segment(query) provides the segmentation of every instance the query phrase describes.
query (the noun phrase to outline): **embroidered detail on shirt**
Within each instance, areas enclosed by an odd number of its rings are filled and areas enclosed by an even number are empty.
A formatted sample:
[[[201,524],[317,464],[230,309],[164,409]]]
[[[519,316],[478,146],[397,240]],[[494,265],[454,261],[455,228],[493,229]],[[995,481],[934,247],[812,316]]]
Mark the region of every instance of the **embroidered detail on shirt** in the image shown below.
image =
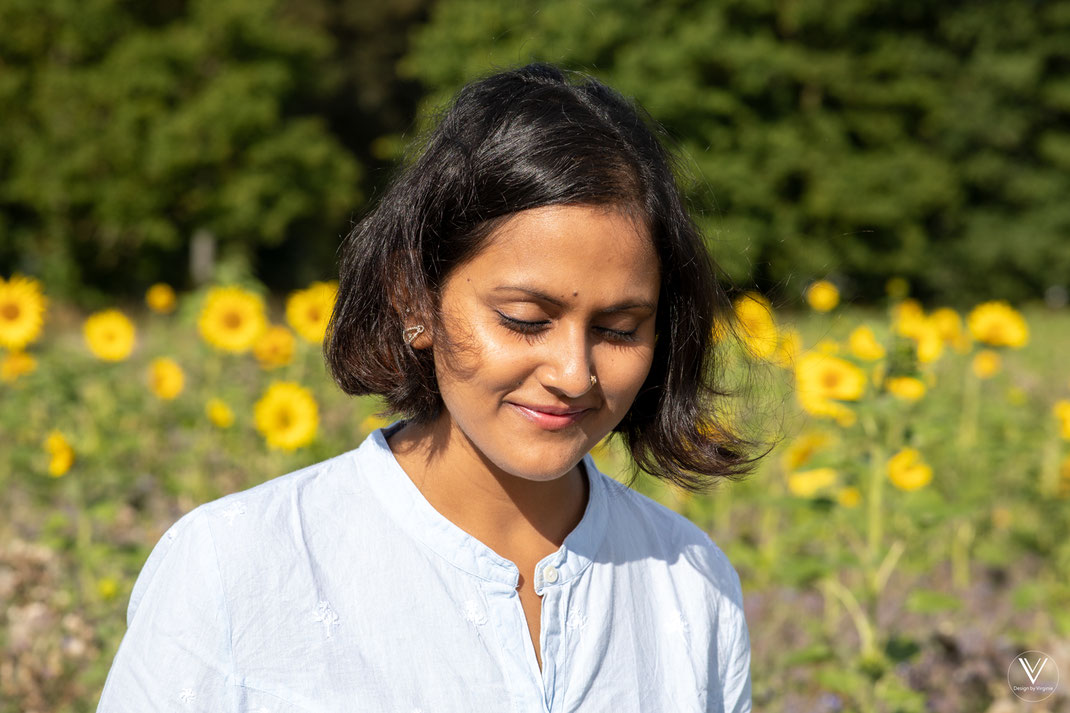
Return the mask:
[[[180,692],[178,697],[181,702],[187,704],[192,703],[196,698],[196,694],[192,688],[183,688]]]
[[[566,621],[566,628],[573,630],[578,630],[584,628],[587,624],[589,620],[588,616],[578,611],[572,611],[569,615]]]
[[[238,515],[244,515],[246,511],[243,503],[239,501],[232,504],[220,511],[220,514],[224,516],[227,520],[228,524],[232,524]]]
[[[483,625],[488,621],[485,613],[482,608],[476,600],[470,599],[465,601],[462,610],[465,617],[468,621],[477,625]]]
[[[689,627],[687,622],[680,611],[678,611],[668,615],[666,623],[666,628],[671,631],[683,633],[687,632]]]
[[[323,623],[326,637],[329,639],[333,637],[332,627],[337,625],[339,618],[327,601],[319,601],[317,608],[317,613],[313,621]]]

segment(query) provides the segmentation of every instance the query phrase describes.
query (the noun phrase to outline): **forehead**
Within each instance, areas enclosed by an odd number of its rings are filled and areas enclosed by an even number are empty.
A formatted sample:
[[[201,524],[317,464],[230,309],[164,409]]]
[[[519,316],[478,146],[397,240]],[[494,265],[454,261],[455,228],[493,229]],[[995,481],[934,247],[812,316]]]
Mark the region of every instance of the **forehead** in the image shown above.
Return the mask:
[[[658,257],[648,231],[642,221],[615,207],[561,205],[541,207],[516,213],[492,233],[483,249],[461,268],[469,279],[538,279],[546,289],[564,289],[626,287],[657,290],[659,278]]]

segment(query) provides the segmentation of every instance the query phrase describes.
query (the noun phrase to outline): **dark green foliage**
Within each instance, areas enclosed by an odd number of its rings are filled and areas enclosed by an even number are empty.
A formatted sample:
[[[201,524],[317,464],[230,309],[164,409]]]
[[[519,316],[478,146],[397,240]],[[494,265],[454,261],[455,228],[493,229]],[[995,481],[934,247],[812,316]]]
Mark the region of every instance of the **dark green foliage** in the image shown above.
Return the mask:
[[[880,297],[888,276],[907,276],[919,295],[959,305],[992,297],[1033,298],[1070,277],[1070,108],[1070,3],[1058,1],[941,3],[865,0],[828,3],[811,0],[724,0],[719,2],[526,0],[493,4],[475,0],[440,0],[402,67],[433,89],[426,106],[441,104],[462,82],[492,69],[539,59],[590,72],[637,99],[679,141],[692,176],[685,180],[721,263],[737,278],[794,295],[815,276],[834,275],[853,299]]]
[[[0,112],[5,118],[0,140],[0,211],[0,261],[44,278],[50,290],[61,293],[89,283],[117,293],[163,277],[183,283],[187,240],[200,229],[216,236],[222,255],[249,255],[257,244],[275,245],[293,235],[332,235],[361,196],[356,188],[361,169],[319,117],[303,108],[324,91],[317,66],[332,52],[330,36],[290,19],[280,4],[258,0],[203,0],[186,3],[129,3],[112,0],[3,0],[0,4]]]
[[[877,299],[890,275],[906,276],[918,296],[959,306],[990,298],[1030,299],[1070,280],[1070,77],[1070,0],[931,2],[916,0],[705,0],[515,0],[415,0],[364,4],[350,0],[0,0],[0,275],[19,270],[44,277],[53,293],[90,285],[105,292],[138,291],[155,278],[184,285],[189,237],[200,229],[217,236],[222,254],[242,257],[273,286],[283,288],[332,274],[337,242],[385,180],[410,131],[422,85],[424,110],[439,106],[474,76],[539,59],[590,72],[640,101],[679,144],[685,188],[720,262],[736,279],[793,299],[811,279],[830,275],[853,301]]]

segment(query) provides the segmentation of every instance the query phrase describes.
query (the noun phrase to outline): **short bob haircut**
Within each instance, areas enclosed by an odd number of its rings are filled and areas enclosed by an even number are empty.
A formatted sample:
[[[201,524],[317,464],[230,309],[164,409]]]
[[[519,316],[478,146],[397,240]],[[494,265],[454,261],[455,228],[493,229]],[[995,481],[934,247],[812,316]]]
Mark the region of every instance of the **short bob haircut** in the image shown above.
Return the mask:
[[[328,368],[342,390],[351,395],[378,395],[387,402],[386,413],[400,413],[415,424],[434,421],[445,407],[438,390],[432,349],[413,349],[402,339],[405,326],[432,324],[433,348],[447,355],[452,345],[441,341],[440,288],[452,270],[477,254],[500,225],[517,212],[549,205],[587,205],[619,208],[646,226],[660,258],[661,284],[655,324],[656,341],[651,369],[632,406],[613,432],[621,435],[637,468],[692,492],[709,491],[721,478],[742,479],[761,456],[748,457],[756,444],[733,432],[717,415],[716,398],[728,395],[714,381],[720,362],[712,328],[732,322],[732,306],[700,233],[684,205],[672,171],[672,159],[654,135],[662,130],[643,110],[597,80],[548,65],[539,63],[489,76],[463,87],[448,110],[400,169],[373,209],[357,223],[340,248],[338,295],[323,348]]]

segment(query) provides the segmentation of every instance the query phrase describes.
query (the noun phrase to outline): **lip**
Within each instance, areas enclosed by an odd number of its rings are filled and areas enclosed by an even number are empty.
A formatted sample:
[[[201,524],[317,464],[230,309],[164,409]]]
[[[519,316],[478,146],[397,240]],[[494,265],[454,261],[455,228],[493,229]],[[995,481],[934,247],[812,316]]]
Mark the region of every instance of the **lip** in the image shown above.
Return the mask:
[[[559,430],[577,422],[591,409],[587,408],[577,409],[570,409],[558,407],[540,406],[528,406],[507,402],[523,416],[542,428],[549,430]]]

